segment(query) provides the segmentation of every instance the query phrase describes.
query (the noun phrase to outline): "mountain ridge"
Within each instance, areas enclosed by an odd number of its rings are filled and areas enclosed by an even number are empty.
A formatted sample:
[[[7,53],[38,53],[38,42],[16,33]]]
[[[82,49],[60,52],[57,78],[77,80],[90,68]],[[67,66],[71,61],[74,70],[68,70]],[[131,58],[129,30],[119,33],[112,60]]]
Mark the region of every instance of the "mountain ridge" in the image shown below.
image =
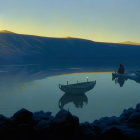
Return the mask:
[[[72,38],[54,38],[37,36],[31,35],[27,35],[11,33],[0,33],[0,64],[38,64],[43,63],[41,64],[64,66],[69,65],[74,66],[72,65],[78,66],[85,65],[83,66],[100,65],[115,65],[121,63],[127,64],[131,63],[136,64],[140,64],[136,61],[140,60],[140,46],[136,45],[131,45],[115,43],[111,43],[97,42],[89,40],[84,39]]]
[[[9,34],[13,33],[11,34],[17,34],[13,32],[8,30],[0,30],[0,33],[11,33]]]
[[[119,43],[121,44],[125,44],[136,45],[140,45],[140,43],[138,43],[130,41],[126,41],[124,42]]]
[[[16,34],[30,36],[38,37],[49,38],[63,39],[78,39],[91,41],[101,43],[106,43],[117,44],[121,44],[134,45],[140,45],[140,43],[135,42],[131,41],[117,42],[101,42],[88,39],[80,38],[73,37],[69,36],[65,37],[49,37],[37,35],[23,34],[17,33],[7,30],[0,30],[0,33],[12,34]]]

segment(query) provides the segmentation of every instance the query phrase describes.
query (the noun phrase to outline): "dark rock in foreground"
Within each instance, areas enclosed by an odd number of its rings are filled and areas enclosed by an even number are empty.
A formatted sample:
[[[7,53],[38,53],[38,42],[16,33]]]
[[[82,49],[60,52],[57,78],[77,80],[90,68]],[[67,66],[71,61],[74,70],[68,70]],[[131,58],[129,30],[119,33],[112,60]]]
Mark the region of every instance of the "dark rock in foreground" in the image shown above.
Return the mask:
[[[85,139],[92,140],[90,139],[99,140],[107,140],[105,139],[112,140],[124,139],[131,140],[139,140],[140,138],[140,104],[136,105],[136,109],[130,108],[128,110],[124,110],[120,117],[105,117],[98,120],[96,120],[92,123],[88,123],[88,122],[80,124],[79,119],[75,116],[74,116],[69,112],[65,110],[61,110],[57,113],[55,117],[51,116],[51,112],[44,112],[42,111],[33,113],[25,109],[22,109],[14,114],[11,118],[8,118],[2,115],[0,115],[0,139],[9,140],[9,139],[28,140],[35,140],[46,139],[50,140],[55,139]]]

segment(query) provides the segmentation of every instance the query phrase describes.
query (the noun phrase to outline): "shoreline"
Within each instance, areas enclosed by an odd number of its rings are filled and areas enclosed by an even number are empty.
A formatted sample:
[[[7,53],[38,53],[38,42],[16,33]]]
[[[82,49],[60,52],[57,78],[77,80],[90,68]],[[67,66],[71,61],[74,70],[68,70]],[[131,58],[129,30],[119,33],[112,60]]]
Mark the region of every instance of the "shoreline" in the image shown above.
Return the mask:
[[[140,103],[136,105],[136,108],[130,108],[126,110],[125,109],[119,117],[114,116],[110,117],[104,117],[94,121],[91,123],[86,122],[84,123],[79,123],[79,118],[75,116],[74,116],[68,111],[62,109],[54,116],[51,115],[51,112],[44,112],[42,111],[33,113],[25,109],[22,109],[16,112],[13,116],[8,118],[2,115],[0,115],[0,137],[4,139],[17,139],[21,140],[26,139],[32,140],[39,139],[72,139],[89,139],[100,140],[111,139],[116,140],[121,138],[131,140],[131,139],[136,140],[140,139]]]

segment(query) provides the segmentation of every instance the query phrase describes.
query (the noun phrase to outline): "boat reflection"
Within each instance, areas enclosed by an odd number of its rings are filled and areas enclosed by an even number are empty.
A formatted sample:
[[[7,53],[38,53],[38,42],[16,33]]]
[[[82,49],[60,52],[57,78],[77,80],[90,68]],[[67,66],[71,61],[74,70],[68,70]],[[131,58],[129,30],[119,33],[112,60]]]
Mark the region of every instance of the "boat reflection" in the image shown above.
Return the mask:
[[[87,82],[78,83],[74,84],[68,84],[67,82],[67,85],[60,85],[59,83],[59,88],[64,92],[66,93],[60,98],[59,103],[59,108],[61,109],[67,104],[71,102],[75,105],[76,108],[82,108],[84,104],[87,104],[88,103],[88,99],[86,95],[84,94],[95,87],[96,83],[96,81],[90,81],[90,83],[87,79]]]
[[[122,87],[123,87],[125,82],[128,80],[132,80],[135,81],[135,82],[140,84],[140,75],[138,75],[134,72],[135,73],[130,73],[122,75],[117,74],[113,73],[112,76],[112,81],[115,81],[115,84],[119,84],[121,88]]]
[[[86,95],[84,93],[82,94],[76,94],[66,93],[60,98],[59,103],[59,108],[61,109],[67,104],[71,102],[75,105],[76,108],[83,108],[84,104],[86,105],[88,103],[88,99]]]
[[[115,84],[119,84],[121,88],[122,87],[123,87],[126,80],[127,82],[128,78],[124,76],[119,76],[112,74],[112,81],[115,81]]]

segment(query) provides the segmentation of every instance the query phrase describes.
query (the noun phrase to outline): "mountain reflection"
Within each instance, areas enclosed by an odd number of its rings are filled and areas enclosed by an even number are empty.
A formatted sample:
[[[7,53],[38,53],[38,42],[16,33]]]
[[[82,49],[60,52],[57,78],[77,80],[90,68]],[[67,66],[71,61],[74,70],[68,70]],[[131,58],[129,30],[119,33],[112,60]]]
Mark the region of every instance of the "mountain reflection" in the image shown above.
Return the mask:
[[[86,95],[84,93],[82,94],[74,94],[66,93],[60,98],[59,103],[59,108],[61,109],[67,104],[71,102],[75,105],[76,108],[83,108],[84,104],[87,104],[88,103],[88,99]]]

